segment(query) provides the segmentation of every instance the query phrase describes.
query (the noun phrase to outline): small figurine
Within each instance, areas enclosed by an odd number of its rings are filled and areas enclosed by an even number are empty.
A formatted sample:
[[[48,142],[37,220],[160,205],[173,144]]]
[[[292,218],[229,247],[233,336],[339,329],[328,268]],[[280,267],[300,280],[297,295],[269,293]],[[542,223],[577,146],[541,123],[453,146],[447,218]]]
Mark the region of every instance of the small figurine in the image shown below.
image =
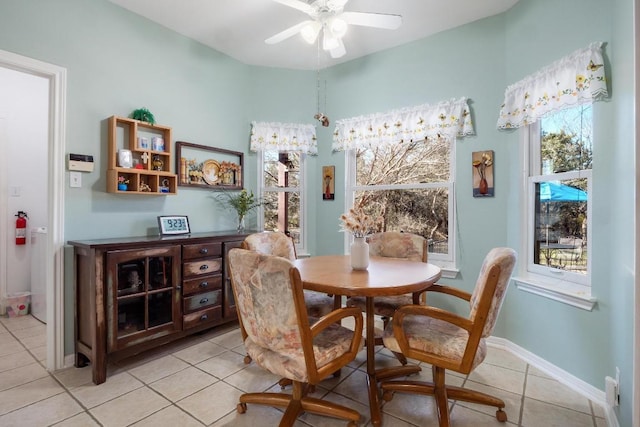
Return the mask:
[[[318,113],[313,117],[316,119],[321,122],[321,123],[323,127],[328,127],[330,122],[328,117],[322,113]]]
[[[141,184],[140,182],[139,191],[142,192],[151,192],[151,189],[149,185],[143,182]]]
[[[161,171],[163,168],[164,162],[161,160],[159,155],[153,155],[153,159],[152,164],[154,170]]]
[[[141,285],[142,285],[142,281],[141,281],[138,273],[139,272],[134,270],[129,273],[128,280],[127,280],[130,287],[133,291],[138,291]]]

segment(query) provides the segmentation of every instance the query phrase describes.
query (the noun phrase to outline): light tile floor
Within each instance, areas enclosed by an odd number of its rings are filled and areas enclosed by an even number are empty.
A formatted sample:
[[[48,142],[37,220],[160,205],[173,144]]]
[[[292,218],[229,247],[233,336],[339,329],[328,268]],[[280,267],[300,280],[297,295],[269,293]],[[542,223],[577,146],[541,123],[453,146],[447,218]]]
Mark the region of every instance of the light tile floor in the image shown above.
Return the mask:
[[[243,364],[244,350],[237,325],[220,327],[116,364],[109,365],[107,381],[97,387],[91,381],[91,368],[70,368],[50,374],[44,369],[45,347],[45,325],[30,316],[12,318],[0,317],[0,426],[8,427],[59,426],[69,427],[108,426],[215,426],[277,426],[283,412],[269,407],[249,405],[246,413],[241,415],[236,412],[237,399],[244,391],[278,390],[277,377],[252,364]],[[606,427],[603,410],[597,405],[508,352],[490,347],[486,361],[467,377],[447,372],[448,383],[488,392],[505,400],[509,422],[501,424],[494,417],[495,409],[461,402],[452,402],[452,422],[455,427],[514,426]],[[370,426],[365,385],[365,355],[363,350],[356,360],[343,370],[340,378],[326,380],[317,387],[315,395],[353,407],[362,414],[361,426]],[[438,426],[432,397],[396,394],[392,401],[383,404],[383,425],[391,427]],[[317,427],[347,425],[344,421],[304,414],[296,422],[296,427],[312,426]],[[381,349],[377,354],[377,362],[382,365],[392,365],[397,363],[388,351]],[[432,372],[427,365],[418,376],[429,381]]]

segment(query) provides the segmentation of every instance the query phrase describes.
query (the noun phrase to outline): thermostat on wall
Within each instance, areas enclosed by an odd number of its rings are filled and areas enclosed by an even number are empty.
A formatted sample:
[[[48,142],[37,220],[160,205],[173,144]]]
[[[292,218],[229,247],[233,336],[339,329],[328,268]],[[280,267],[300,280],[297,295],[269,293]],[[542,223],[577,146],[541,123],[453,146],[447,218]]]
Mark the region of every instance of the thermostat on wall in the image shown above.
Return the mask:
[[[93,172],[94,168],[94,163],[93,156],[89,155],[75,154],[70,153],[68,161],[68,170],[70,171]]]

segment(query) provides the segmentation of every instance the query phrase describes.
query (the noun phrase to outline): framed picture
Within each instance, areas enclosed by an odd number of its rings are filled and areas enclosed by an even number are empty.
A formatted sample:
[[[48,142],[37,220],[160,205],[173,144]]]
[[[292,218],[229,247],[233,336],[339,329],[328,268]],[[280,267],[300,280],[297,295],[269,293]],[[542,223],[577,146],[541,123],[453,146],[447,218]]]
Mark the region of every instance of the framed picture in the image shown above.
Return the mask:
[[[493,150],[472,152],[472,173],[473,197],[494,197],[494,154]]]
[[[161,137],[152,137],[151,140],[151,147],[153,151],[165,151],[165,146],[164,139]]]
[[[190,234],[190,229],[188,219],[188,217],[184,215],[174,215],[170,216],[158,216],[158,222],[160,235],[169,235]]]
[[[243,186],[243,153],[235,151],[181,141],[176,141],[176,167],[179,177],[179,185],[216,190],[241,190]]]
[[[322,200],[335,200],[335,166],[322,166]]]
[[[150,141],[148,137],[139,137],[138,136],[137,141],[136,149],[141,150],[146,150],[150,149]]]

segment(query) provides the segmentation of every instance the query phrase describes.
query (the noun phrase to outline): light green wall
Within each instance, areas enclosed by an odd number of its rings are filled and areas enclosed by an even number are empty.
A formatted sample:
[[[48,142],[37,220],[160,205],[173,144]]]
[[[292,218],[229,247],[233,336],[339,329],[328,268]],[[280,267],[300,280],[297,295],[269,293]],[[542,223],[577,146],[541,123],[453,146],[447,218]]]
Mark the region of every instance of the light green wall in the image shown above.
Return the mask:
[[[337,183],[344,177],[344,154],[330,152],[333,123],[338,119],[465,96],[469,98],[477,135],[456,142],[459,279],[444,281],[471,290],[485,253],[493,246],[519,246],[518,132],[497,132],[495,124],[505,87],[568,53],[599,40],[607,42],[605,52],[612,88],[610,101],[595,104],[593,286],[599,304],[591,313],[510,288],[496,333],[602,390],[605,375],[614,375],[615,366],[622,368],[622,404],[618,415],[621,425],[631,425],[631,393],[634,253],[633,234],[634,119],[631,108],[633,104],[633,0],[522,0],[505,14],[483,20],[412,43],[324,70],[320,78],[327,81],[326,113],[333,122],[329,128],[318,127],[319,155],[309,160],[311,196],[308,209],[311,228],[309,249],[313,255],[343,252],[343,236],[338,231],[338,217],[344,210],[344,188],[338,184],[335,201],[324,201],[312,190],[319,187],[319,170],[322,165],[336,165]],[[177,197],[128,198],[105,193],[106,118],[113,114],[124,115],[141,106],[149,107],[160,123],[174,127],[174,139],[245,151],[246,185],[255,189],[255,155],[248,152],[249,121],[311,122],[316,109],[316,72],[247,66],[102,0],[0,0],[0,48],[62,66],[68,69],[67,138],[65,151],[93,154],[97,160],[95,173],[83,175],[83,189],[66,189],[65,238],[74,239],[146,234],[160,213],[187,213],[196,231],[233,227],[232,219],[219,216],[207,191],[180,188]],[[496,197],[476,200],[471,195],[471,151],[494,149],[496,168]],[[66,282],[68,312],[72,312],[71,279]],[[72,353],[71,329],[67,328],[66,353]]]
[[[635,270],[634,259],[634,202],[635,146],[633,41],[633,2],[629,0],[602,1],[598,0],[578,1],[522,0],[507,14],[506,41],[506,60],[507,84],[513,83],[556,59],[596,41],[605,41],[605,61],[609,78],[610,101],[594,103],[594,154],[593,181],[592,292],[599,302],[593,312],[587,312],[521,292],[510,292],[501,321],[505,337],[602,390],[606,374],[615,378],[615,366],[621,369],[621,405],[618,412],[619,425],[631,426],[633,351],[633,291]],[[520,244],[518,217],[510,220],[509,244]],[[511,143],[518,144],[518,135],[516,131],[509,138]],[[512,180],[518,180],[517,169],[509,172]],[[518,197],[514,194],[513,203],[519,203]]]

